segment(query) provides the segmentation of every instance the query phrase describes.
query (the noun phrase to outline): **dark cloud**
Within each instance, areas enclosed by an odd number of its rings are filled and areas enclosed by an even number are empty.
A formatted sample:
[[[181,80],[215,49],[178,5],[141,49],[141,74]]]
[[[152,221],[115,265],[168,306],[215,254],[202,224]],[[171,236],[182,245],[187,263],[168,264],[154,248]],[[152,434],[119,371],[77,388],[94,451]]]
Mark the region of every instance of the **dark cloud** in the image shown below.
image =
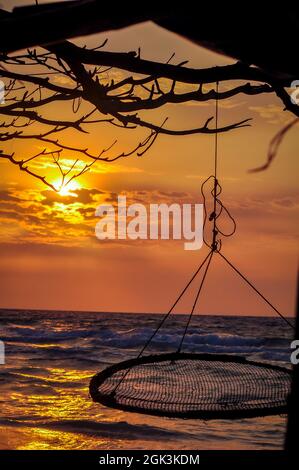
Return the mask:
[[[118,194],[114,192],[111,192],[110,195],[105,198],[105,202],[112,203],[117,203],[118,201]]]
[[[0,210],[0,218],[7,219],[18,219],[19,217],[17,212],[15,211],[10,211]]]
[[[279,207],[292,209],[298,207],[299,203],[298,198],[286,197],[284,198],[278,199],[273,201],[273,203],[274,205]]]
[[[95,208],[93,207],[85,207],[83,208],[78,208],[77,211],[78,212],[86,219],[91,219],[95,218]]]
[[[96,189],[88,189],[83,188],[70,191],[76,196],[63,196],[53,191],[47,190],[41,193],[44,198],[42,202],[43,205],[47,205],[52,206],[55,202],[62,203],[68,205],[76,203],[80,203],[85,204],[95,201],[94,197],[98,195],[104,194],[104,192],[100,190]]]
[[[0,201],[12,202],[20,202],[23,200],[15,196],[10,192],[12,191],[4,190],[0,190]]]
[[[159,191],[159,194],[166,197],[171,198],[186,198],[188,195],[189,194],[185,192],[175,191],[169,192],[163,191]]]

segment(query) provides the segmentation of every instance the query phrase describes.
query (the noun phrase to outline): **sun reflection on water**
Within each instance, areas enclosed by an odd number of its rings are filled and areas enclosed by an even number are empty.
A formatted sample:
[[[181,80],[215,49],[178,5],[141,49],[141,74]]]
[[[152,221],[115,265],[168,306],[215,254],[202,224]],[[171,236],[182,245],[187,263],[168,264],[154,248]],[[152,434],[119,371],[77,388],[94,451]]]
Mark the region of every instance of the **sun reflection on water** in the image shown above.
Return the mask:
[[[91,376],[90,372],[83,370],[56,368],[46,368],[46,374],[42,375],[34,372],[34,367],[32,373],[17,373],[16,391],[9,393],[4,401],[5,405],[4,414],[8,417],[14,416],[14,420],[10,418],[11,424],[20,425],[14,433],[6,427],[3,435],[7,436],[6,440],[0,440],[0,447],[7,448],[11,442],[17,440],[12,448],[28,450],[71,449],[98,448],[111,446],[111,440],[104,439],[89,432],[88,437],[78,430],[72,429],[73,423],[89,422],[89,420],[106,420],[101,408],[93,404],[88,395],[88,383]],[[28,381],[34,384],[28,392]],[[72,430],[55,429],[63,426]],[[21,426],[22,433],[18,432]]]
[[[53,450],[58,449],[72,450],[70,449],[84,450],[90,447],[90,445],[94,446],[95,437],[91,437],[87,443],[86,437],[80,434],[75,434],[71,432],[56,431],[47,429],[36,428],[34,429],[26,429],[28,441],[25,445],[22,445],[20,449],[25,450]],[[109,447],[110,441],[97,438],[96,441],[98,447]]]

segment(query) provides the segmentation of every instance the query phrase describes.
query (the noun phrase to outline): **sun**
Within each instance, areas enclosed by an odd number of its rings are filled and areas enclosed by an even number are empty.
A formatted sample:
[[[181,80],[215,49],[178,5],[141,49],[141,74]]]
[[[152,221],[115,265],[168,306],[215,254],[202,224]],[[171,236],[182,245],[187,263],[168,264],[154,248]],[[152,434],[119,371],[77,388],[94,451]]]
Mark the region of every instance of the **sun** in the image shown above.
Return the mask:
[[[78,197],[78,195],[73,191],[80,189],[81,187],[81,185],[76,181],[70,181],[70,182],[63,185],[61,185],[61,181],[57,180],[58,181],[54,181],[53,185],[57,188],[57,191],[59,195],[65,197],[65,196]]]

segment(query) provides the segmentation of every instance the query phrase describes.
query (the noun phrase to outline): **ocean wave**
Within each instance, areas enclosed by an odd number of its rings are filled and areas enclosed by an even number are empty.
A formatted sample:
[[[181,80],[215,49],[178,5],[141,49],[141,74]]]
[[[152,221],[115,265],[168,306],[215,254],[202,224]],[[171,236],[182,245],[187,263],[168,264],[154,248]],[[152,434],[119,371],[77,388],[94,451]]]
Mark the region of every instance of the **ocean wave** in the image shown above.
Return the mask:
[[[206,333],[202,334],[198,333],[190,333],[185,336],[184,345],[185,348],[193,351],[197,349],[200,352],[227,352],[246,353],[259,351],[266,346],[265,339],[248,336],[242,336],[225,333]],[[130,349],[143,346],[146,341],[152,334],[152,330],[139,330],[135,329],[128,334],[118,334],[110,332],[103,337],[93,340],[94,346],[101,344],[102,346],[123,349]],[[158,333],[153,339],[151,344],[154,349],[168,350],[177,348],[182,336],[182,331],[175,330],[170,333]],[[271,349],[275,349],[275,342],[272,341]]]
[[[154,438],[164,440],[175,439],[179,439],[182,434],[178,431],[164,429],[159,427],[153,426],[146,424],[131,424],[125,421],[113,422],[106,422],[104,421],[100,422],[84,419],[79,420],[65,420],[41,422],[39,419],[37,423],[32,420],[32,426],[35,428],[44,428],[52,430],[57,430],[101,437],[131,440],[151,440]],[[20,427],[24,426],[28,427],[30,425],[28,418],[23,421],[22,419],[0,419],[0,425],[5,426],[9,426]]]
[[[92,329],[88,331],[80,331],[54,332],[40,331],[26,330],[25,335],[6,339],[7,346],[6,351],[7,357],[19,355],[31,356],[33,360],[38,360],[46,357],[47,361],[53,359],[70,360],[83,360],[87,362],[105,362],[105,355],[115,356],[137,352],[141,349],[153,332],[153,328],[145,328],[132,328],[128,330],[116,331],[106,328],[96,332]],[[186,335],[183,345],[184,350],[195,352],[225,353],[232,354],[241,354],[245,355],[258,354],[263,357],[273,360],[286,360],[289,352],[289,341],[284,338],[271,338],[244,336],[228,333],[191,332]],[[148,350],[156,352],[175,351],[179,344],[182,337],[182,328],[173,328],[170,332],[158,333],[153,339]]]
[[[51,313],[46,317],[35,312],[30,315],[28,311],[28,318],[22,314],[22,319],[18,324],[15,312],[12,319],[4,327],[1,339],[6,342],[6,352],[8,360],[20,361],[22,357],[25,362],[30,358],[31,363],[55,361],[74,363],[94,364],[114,362],[137,353],[152,335],[158,323],[157,319],[149,316],[138,316],[138,328],[132,322],[137,316],[122,314],[99,317],[95,315],[91,316],[68,313]],[[202,352],[236,354],[257,357],[275,361],[289,361],[289,339],[279,320],[263,318],[256,319],[250,318],[211,317],[194,317],[189,328],[183,344],[183,350],[195,352]],[[186,322],[186,317],[179,315],[172,318],[154,337],[147,351],[153,352],[176,351],[182,336]]]

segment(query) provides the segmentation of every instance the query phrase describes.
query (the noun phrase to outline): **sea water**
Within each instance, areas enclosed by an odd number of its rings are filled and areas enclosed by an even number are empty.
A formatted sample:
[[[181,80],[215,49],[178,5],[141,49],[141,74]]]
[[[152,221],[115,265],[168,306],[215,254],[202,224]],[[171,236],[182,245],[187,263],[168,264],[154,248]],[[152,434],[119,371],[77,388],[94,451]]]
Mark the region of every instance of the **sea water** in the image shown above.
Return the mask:
[[[0,339],[5,343],[5,364],[0,366],[0,448],[7,449],[204,449],[283,449],[286,421],[286,416],[277,416],[253,419],[204,421],[154,417],[110,409],[91,401],[88,391],[89,379],[96,373],[109,365],[135,356],[161,320],[161,316],[156,314],[65,312],[18,310],[2,310],[0,312]],[[263,317],[196,315],[192,320],[184,345],[184,351],[219,353],[239,355],[255,360],[285,365],[290,363],[292,331],[279,318]],[[175,351],[183,332],[187,317],[183,315],[172,315],[151,345],[149,352],[166,352]]]

